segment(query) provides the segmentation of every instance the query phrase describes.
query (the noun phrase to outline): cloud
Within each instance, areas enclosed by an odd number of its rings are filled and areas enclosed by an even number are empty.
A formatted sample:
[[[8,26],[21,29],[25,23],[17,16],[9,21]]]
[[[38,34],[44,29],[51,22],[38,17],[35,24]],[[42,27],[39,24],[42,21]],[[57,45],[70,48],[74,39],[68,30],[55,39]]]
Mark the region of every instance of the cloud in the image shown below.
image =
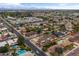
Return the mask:
[[[77,3],[78,4],[74,3],[0,3],[0,8],[3,8],[1,7],[6,8],[21,9],[19,8],[24,9],[29,9],[33,8],[42,9],[79,9],[79,4]]]
[[[21,3],[22,0],[0,0],[0,3]]]

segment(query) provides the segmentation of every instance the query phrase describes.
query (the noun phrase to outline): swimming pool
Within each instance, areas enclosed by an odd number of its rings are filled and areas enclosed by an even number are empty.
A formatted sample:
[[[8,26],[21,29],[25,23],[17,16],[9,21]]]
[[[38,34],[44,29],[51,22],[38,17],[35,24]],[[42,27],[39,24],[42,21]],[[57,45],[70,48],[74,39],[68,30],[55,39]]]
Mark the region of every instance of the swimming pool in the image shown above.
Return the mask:
[[[19,49],[21,50],[17,50],[16,53],[20,56],[21,56],[25,55],[26,51],[26,50]]]
[[[17,45],[13,45],[12,48],[17,48],[18,46]]]
[[[27,50],[20,49],[18,50],[16,50],[16,55],[17,53],[20,57],[21,56],[25,55],[26,51]],[[12,45],[12,48],[17,49],[18,47],[18,45]]]

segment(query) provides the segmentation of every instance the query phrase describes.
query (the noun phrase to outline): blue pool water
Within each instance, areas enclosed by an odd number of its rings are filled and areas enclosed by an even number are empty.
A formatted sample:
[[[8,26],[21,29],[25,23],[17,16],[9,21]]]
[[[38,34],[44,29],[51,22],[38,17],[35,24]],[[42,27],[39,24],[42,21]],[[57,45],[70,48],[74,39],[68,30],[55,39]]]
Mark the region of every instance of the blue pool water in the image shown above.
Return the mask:
[[[26,51],[27,50],[19,49],[21,50],[16,50],[16,53],[20,56],[21,56],[25,55]],[[12,48],[17,49],[18,45],[13,45]]]
[[[16,53],[20,56],[21,56],[25,55],[26,51],[27,50],[17,50]]]
[[[12,48],[17,48],[18,46],[17,45],[13,45]]]

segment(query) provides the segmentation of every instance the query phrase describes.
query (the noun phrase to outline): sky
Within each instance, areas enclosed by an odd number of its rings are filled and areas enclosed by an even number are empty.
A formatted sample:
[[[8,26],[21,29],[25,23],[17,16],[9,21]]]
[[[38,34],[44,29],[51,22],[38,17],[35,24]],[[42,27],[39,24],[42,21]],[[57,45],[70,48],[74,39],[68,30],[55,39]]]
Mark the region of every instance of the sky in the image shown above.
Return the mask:
[[[79,1],[77,0],[0,0],[0,3],[78,3]]]
[[[35,9],[33,8],[38,9],[79,9],[79,3],[0,3],[0,10],[1,8],[10,9]]]
[[[79,1],[75,0],[0,0],[0,9],[4,9],[2,8],[7,9],[79,9],[79,2],[78,4]]]
[[[0,9],[4,8],[7,9],[13,9],[11,8],[16,9],[79,9],[79,3],[75,0],[0,0]],[[70,4],[70,2],[71,2],[71,3]],[[76,2],[78,3],[75,3]],[[41,5],[41,3],[42,3],[42,4]]]

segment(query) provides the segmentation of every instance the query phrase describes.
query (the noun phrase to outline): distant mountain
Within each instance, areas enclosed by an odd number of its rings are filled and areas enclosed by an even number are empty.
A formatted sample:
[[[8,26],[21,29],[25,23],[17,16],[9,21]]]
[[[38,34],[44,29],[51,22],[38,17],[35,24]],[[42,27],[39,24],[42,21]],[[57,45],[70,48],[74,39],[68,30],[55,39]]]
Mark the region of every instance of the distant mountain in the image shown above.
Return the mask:
[[[0,9],[1,11],[6,10],[31,10],[44,9],[79,9],[79,3],[0,3]]]
[[[31,4],[27,3],[26,5],[26,3],[16,4],[12,4],[4,3],[0,3],[0,10],[28,10],[41,9],[46,9],[48,8],[44,8],[44,6],[40,4]]]

